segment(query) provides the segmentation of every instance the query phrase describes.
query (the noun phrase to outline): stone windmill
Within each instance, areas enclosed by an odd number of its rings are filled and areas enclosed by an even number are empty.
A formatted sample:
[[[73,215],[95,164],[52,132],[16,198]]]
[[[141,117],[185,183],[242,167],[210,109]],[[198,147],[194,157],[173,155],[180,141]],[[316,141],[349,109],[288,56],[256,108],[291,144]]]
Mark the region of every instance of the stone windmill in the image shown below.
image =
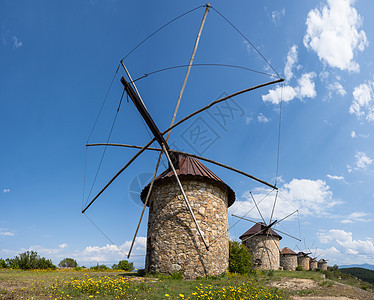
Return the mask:
[[[292,271],[296,269],[298,265],[297,260],[297,255],[294,251],[287,247],[286,247],[282,249],[280,255],[280,264],[282,268],[283,266],[283,270],[288,270]]]
[[[263,223],[257,223],[247,231],[239,237],[242,241],[242,243],[246,245],[250,253],[253,257],[254,264],[258,269],[267,270],[278,270],[280,266],[280,260],[279,241],[283,238],[272,229]]]
[[[250,219],[232,214],[234,217],[254,223],[256,224],[240,236],[242,243],[245,244],[254,258],[255,266],[260,269],[269,270],[277,270],[281,267],[280,262],[281,251],[279,247],[279,241],[283,238],[279,233],[286,235],[301,242],[301,240],[283,231],[274,228],[274,226],[288,218],[297,212],[297,210],[279,220],[274,220],[273,218],[278,195],[278,193],[276,193],[269,222],[266,222],[256,201],[252,193],[250,193],[254,204],[263,222],[257,222]]]
[[[186,278],[209,275],[219,275],[228,270],[229,246],[227,208],[235,202],[235,194],[233,190],[198,160],[189,156],[179,155],[179,168],[177,172],[184,188],[188,199],[204,237],[209,246],[209,251],[207,251],[202,240],[199,236],[195,225],[187,209],[180,191],[176,188],[174,174],[169,168],[157,177],[154,182],[153,191],[149,203],[149,211],[147,241],[146,272],[156,272],[165,273],[182,272]],[[150,184],[142,190],[141,199],[145,203]]]
[[[201,34],[210,7],[208,3],[205,10],[187,70],[172,119],[170,127],[163,131],[160,131],[147,109],[143,100],[123,60],[120,62],[127,76],[120,79],[124,89],[152,133],[153,137],[144,147],[131,145],[102,143],[98,144],[90,144],[86,146],[96,146],[100,145],[136,148],[140,149],[112,178],[88,204],[82,211],[83,214],[93,203],[111,184],[120,174],[124,171],[146,150],[160,152],[152,180],[142,191],[141,198],[144,204],[141,214],[128,255],[130,256],[146,207],[149,207],[148,231],[147,238],[146,271],[167,273],[182,272],[188,278],[207,275],[217,275],[228,270],[228,231],[227,208],[235,202],[235,194],[231,188],[198,160],[202,160],[233,171],[257,181],[274,189],[277,187],[242,171],[207,158],[174,150],[169,147],[168,141],[172,129],[213,106],[241,94],[273,84],[283,82],[282,78],[245,89],[216,100],[176,122],[175,120],[180,102],[193,62]],[[158,169],[163,153],[166,157],[168,162],[168,168],[158,176]],[[150,148],[153,142],[159,143],[159,148]]]

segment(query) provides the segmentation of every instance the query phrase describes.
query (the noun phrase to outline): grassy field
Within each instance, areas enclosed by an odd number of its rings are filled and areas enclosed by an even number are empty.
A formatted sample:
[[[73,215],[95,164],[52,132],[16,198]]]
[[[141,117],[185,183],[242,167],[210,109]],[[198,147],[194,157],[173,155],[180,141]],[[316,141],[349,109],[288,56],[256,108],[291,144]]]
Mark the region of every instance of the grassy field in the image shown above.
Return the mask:
[[[351,294],[349,288],[345,293],[341,287],[337,287],[331,282],[323,279],[322,273],[307,271],[300,272],[278,271],[271,271],[249,276],[230,274],[223,276],[192,280],[182,280],[179,275],[171,276],[158,276],[140,277],[133,273],[127,273],[116,271],[95,272],[86,270],[82,271],[67,270],[45,271],[27,271],[4,269],[0,269],[0,299],[130,299],[287,299],[292,295],[313,295],[346,296]],[[357,292],[351,292],[357,296]],[[309,287],[311,283],[315,284]]]

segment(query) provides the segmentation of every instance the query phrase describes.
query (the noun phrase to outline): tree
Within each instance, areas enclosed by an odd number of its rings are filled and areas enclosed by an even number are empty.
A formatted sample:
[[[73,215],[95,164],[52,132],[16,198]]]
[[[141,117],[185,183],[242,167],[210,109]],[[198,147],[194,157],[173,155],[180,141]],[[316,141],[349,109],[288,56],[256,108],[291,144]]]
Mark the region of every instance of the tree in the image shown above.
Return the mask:
[[[14,258],[12,259],[6,259],[6,262],[8,266],[14,269],[21,269],[25,270],[32,269],[55,269],[56,267],[52,262],[50,259],[47,259],[38,255],[37,252],[33,251],[27,251],[25,252],[20,254]]]
[[[77,261],[71,258],[66,258],[62,260],[61,260],[59,264],[58,265],[59,267],[63,267],[64,268],[66,267],[73,268],[78,266]]]
[[[133,271],[134,269],[133,263],[132,262],[130,263],[126,260],[120,260],[118,264],[114,264],[112,267],[112,269],[115,269],[127,271]]]
[[[253,266],[252,257],[249,252],[246,246],[239,242],[233,241],[229,241],[229,271],[234,273],[245,274],[249,273],[252,269]]]
[[[7,268],[7,264],[5,260],[1,258],[0,259],[0,269],[3,268]]]

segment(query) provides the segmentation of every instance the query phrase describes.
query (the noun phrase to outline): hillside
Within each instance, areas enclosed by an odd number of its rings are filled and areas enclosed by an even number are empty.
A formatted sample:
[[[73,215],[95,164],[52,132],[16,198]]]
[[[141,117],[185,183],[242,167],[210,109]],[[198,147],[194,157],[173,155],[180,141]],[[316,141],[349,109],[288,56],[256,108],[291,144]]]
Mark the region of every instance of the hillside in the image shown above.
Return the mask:
[[[366,264],[353,264],[351,265],[343,265],[339,266],[339,269],[352,268],[362,268],[370,270],[373,270],[374,272],[374,265]]]
[[[357,267],[353,267],[351,268],[347,268],[339,269],[342,273],[349,274],[350,274],[362,280],[370,283],[374,283],[374,271],[363,268]]]

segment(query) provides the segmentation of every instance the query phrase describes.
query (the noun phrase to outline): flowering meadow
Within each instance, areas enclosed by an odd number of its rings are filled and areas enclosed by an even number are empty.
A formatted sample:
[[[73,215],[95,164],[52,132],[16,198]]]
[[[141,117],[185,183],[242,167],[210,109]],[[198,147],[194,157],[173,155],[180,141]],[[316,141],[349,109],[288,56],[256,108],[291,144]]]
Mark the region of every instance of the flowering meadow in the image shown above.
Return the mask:
[[[83,278],[78,279],[73,277],[63,280],[56,278],[50,289],[51,294],[58,299],[75,299],[80,297],[110,299],[174,299],[273,299],[281,299],[283,295],[281,291],[264,287],[253,280],[246,281],[240,284],[233,282],[228,286],[229,281],[224,280],[225,283],[223,287],[221,282],[213,279],[209,281],[203,279],[199,281],[185,281],[177,280],[165,277],[159,281],[154,278],[128,277],[117,276],[102,276],[93,278],[86,274]],[[189,285],[186,289],[187,293],[183,290],[179,290],[172,287],[178,281],[180,286]],[[160,294],[162,289],[170,289],[169,293]]]

